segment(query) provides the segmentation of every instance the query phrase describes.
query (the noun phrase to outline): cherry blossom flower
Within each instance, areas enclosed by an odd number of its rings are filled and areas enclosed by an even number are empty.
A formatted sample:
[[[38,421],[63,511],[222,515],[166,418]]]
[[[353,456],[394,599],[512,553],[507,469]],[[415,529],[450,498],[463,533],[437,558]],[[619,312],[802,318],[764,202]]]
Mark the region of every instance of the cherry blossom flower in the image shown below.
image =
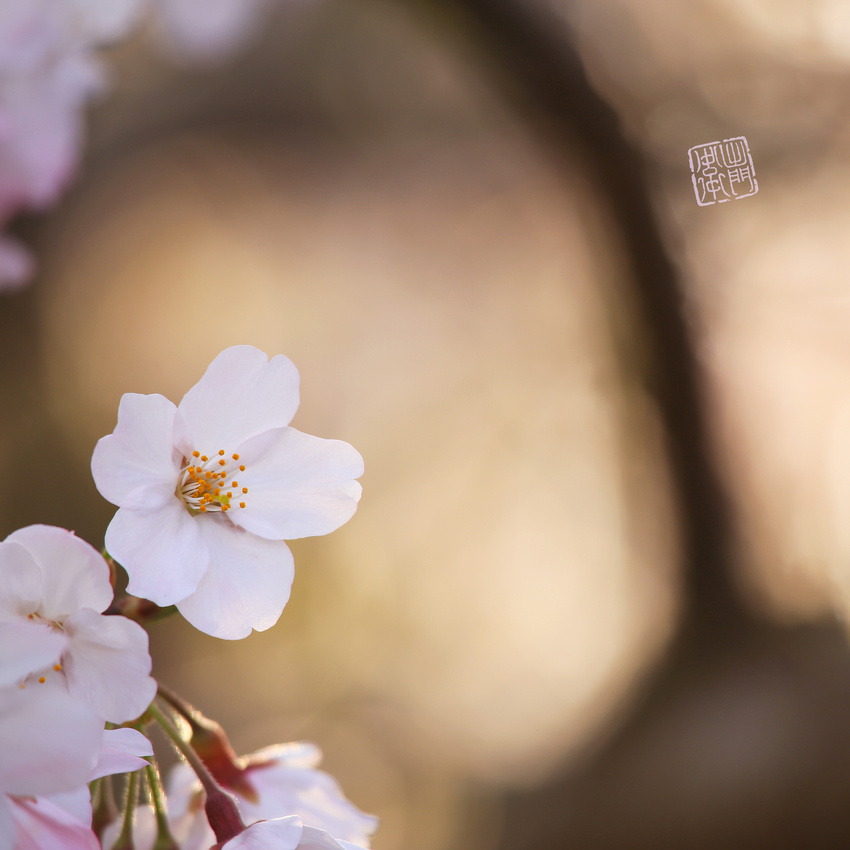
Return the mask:
[[[177,406],[161,395],[125,394],[120,403],[116,431],[98,441],[92,460],[93,477],[101,494],[119,508],[106,532],[106,547],[129,574],[128,592],[162,605],[176,604],[182,615],[203,632],[222,638],[237,639],[273,626],[288,601],[294,566],[286,540],[329,533],[345,523],[355,512],[361,491],[362,458],[348,443],[310,436],[288,426],[299,404],[299,375],[294,365],[281,354],[270,359],[256,348],[242,345],[224,350]]]
[[[89,823],[84,822],[47,797],[20,797],[10,799],[11,816],[14,827],[14,845],[8,844],[9,850],[14,846],[14,850],[100,850],[100,845]],[[88,789],[83,785],[78,793],[82,797],[88,794]],[[0,849],[5,846],[0,842]]]
[[[336,780],[328,774],[315,768],[322,758],[321,750],[313,743],[298,742],[265,748],[237,761],[239,772],[232,777],[232,784],[217,776],[220,783],[234,794],[244,821],[249,824],[262,820],[297,815],[307,824],[325,830],[336,837],[366,847],[378,827],[379,819],[361,811],[346,798]],[[200,850],[214,844],[215,838],[204,814],[202,787],[190,767],[185,764],[177,764],[169,776],[168,793],[175,834],[185,838],[187,850]]]
[[[90,791],[85,783],[72,790],[45,795],[7,798],[14,827],[14,850],[100,850],[101,846],[91,828],[92,812]],[[123,728],[103,731],[98,762],[88,777],[88,781],[107,775],[138,770],[148,763],[141,757],[153,755],[153,751],[149,741],[136,729]],[[0,848],[4,847],[0,837]]]
[[[235,52],[253,35],[271,5],[271,0],[154,0],[161,36],[174,55],[191,60],[214,60]]]
[[[286,817],[258,822],[250,826],[237,836],[227,841],[222,845],[214,845],[224,850],[364,850],[348,842],[336,840],[325,831],[303,825],[298,817]]]
[[[16,531],[0,544],[0,623],[28,629],[42,641],[55,632],[61,635],[64,647],[58,660],[49,665],[34,667],[23,681],[28,684],[58,683],[103,719],[117,723],[129,721],[143,713],[156,693],[156,682],[148,675],[151,668],[147,634],[139,625],[123,617],[102,615],[113,597],[107,564],[99,553],[71,532],[55,527],[35,525]]]
[[[65,691],[54,686],[42,688],[11,687],[0,688],[0,829],[0,850],[17,848],[15,803],[12,797],[29,797],[73,790],[85,784],[96,762],[103,728],[103,721],[88,708]]]

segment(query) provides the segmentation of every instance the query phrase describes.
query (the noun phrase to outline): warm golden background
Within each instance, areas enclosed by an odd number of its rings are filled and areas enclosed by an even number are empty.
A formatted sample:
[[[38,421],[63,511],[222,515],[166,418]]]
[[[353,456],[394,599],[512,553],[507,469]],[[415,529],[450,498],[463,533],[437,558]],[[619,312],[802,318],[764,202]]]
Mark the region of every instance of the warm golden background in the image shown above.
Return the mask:
[[[729,677],[636,743],[623,745],[625,767],[586,790],[581,776],[635,707],[675,628],[678,606],[676,539],[657,418],[637,379],[620,244],[588,175],[550,154],[468,51],[400,3],[282,2],[248,50],[212,68],[169,64],[142,38],[111,52],[114,91],[91,112],[90,145],[76,184],[56,210],[17,227],[36,249],[41,271],[31,291],[0,303],[5,479],[2,532],[33,521],[64,525],[99,546],[112,510],[96,493],[87,469],[94,442],[112,430],[122,392],[160,392],[177,401],[223,347],[244,342],[292,358],[302,374],[301,430],[352,442],[365,457],[364,498],[354,519],[332,537],[294,543],[297,573],[292,598],[276,628],[232,645],[200,634],[178,619],[151,626],[156,675],[226,725],[239,752],[294,738],[317,740],[350,798],[383,819],[375,850],[850,847],[850,676],[843,635],[792,643],[809,678],[802,687],[785,655]],[[570,25],[595,85],[614,106],[648,162],[654,203],[689,298],[710,387],[710,412],[720,465],[739,512],[742,591],[757,610],[787,624],[811,623],[843,611],[850,595],[850,112],[850,7],[838,0],[803,3],[762,0],[552,0],[567,33]],[[739,202],[700,208],[692,195],[687,148],[740,134],[749,138],[761,192]]]

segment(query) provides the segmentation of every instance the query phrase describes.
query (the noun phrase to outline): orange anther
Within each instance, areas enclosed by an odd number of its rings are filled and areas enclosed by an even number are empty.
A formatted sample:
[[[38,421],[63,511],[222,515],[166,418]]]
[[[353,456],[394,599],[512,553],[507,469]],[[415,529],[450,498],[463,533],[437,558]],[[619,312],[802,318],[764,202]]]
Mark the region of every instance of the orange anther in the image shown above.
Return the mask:
[[[54,671],[58,672],[62,670],[62,665],[58,663],[53,666]]]
[[[225,466],[226,465],[226,461],[224,459],[222,459],[218,461],[221,466]]]
[[[206,506],[202,504],[199,508],[199,511],[202,512],[206,512]]]
[[[224,456],[225,452],[223,449],[221,451],[220,449],[218,453],[220,456]]]
[[[245,471],[245,467],[244,465],[240,465],[239,468],[240,471]]]
[[[208,457],[204,455],[205,456],[201,456],[201,460],[204,462],[206,462],[208,461]]]
[[[44,676],[40,676],[38,680],[42,684],[46,682],[46,678]]]
[[[234,453],[231,458],[238,461],[240,457],[241,456],[237,453]]]
[[[200,453],[197,451],[193,451],[192,453],[193,457],[197,458],[200,457]]]
[[[249,493],[248,492],[248,488],[247,487],[243,487],[242,489],[242,493],[245,494]]]
[[[244,509],[246,505],[245,504],[244,502],[239,502],[240,508],[242,508]]]
[[[230,483],[235,487],[238,487],[238,481],[234,480]]]

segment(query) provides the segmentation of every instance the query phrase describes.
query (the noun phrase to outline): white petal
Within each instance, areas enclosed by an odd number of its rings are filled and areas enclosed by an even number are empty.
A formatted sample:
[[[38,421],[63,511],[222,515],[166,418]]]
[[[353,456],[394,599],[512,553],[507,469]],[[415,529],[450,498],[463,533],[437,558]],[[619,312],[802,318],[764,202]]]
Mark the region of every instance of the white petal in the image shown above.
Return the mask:
[[[13,799],[0,791],[0,850],[14,850],[15,835],[16,829],[14,820],[12,816]]]
[[[185,451],[197,450],[209,455],[223,449],[229,453],[237,451],[236,447],[248,439],[267,430],[288,425],[297,409],[299,401],[299,374],[293,363],[281,354],[269,360],[266,355],[255,347],[242,345],[226,349],[211,363],[201,380],[186,393],[179,405],[179,415],[175,424],[176,444]]]
[[[5,235],[0,234],[0,292],[11,292],[23,288],[31,279],[33,275],[35,264],[32,256],[20,243]]]
[[[138,730],[130,728],[104,729],[99,758],[97,764],[89,777],[89,781],[108,775],[135,771],[144,767],[149,763],[143,757],[153,755],[153,749],[147,738]]]
[[[245,759],[248,765],[259,766],[271,763],[277,763],[288,767],[309,768],[316,768],[323,758],[321,749],[315,743],[304,741],[267,746],[253,753]]]
[[[42,575],[41,570],[29,552],[17,543],[4,542],[0,544],[0,622],[14,620],[25,617],[39,609],[42,597]]]
[[[38,612],[47,619],[59,620],[83,607],[91,608],[97,611],[105,610],[113,599],[113,590],[110,583],[108,565],[99,552],[71,532],[57,527],[42,525],[32,525],[16,531],[6,539],[24,547],[40,567],[42,575],[41,600]]]
[[[122,397],[119,407],[117,424],[113,434],[102,438],[96,445],[91,462],[92,473],[98,490],[107,500],[120,507],[154,508],[173,495],[177,483],[181,458],[174,448],[174,420],[177,407],[162,395],[130,394]]]
[[[198,629],[213,636],[226,639],[240,639],[250,634],[252,629],[263,631],[276,623],[289,597],[294,571],[292,555],[284,542],[266,540],[234,527],[224,516],[205,516],[199,524],[210,554],[210,565],[195,593],[176,604],[182,615]]]
[[[161,508],[151,511],[140,511],[120,508],[107,529],[105,540],[107,550],[124,568],[129,576],[128,593],[164,606],[174,604],[194,592],[207,567],[209,555],[198,529],[198,524],[178,498],[174,497]]]
[[[7,688],[0,692],[0,788],[8,793],[23,795],[47,794],[72,789],[85,783],[96,762],[104,723],[85,706],[62,690],[45,685],[34,684],[25,689]]]
[[[225,850],[294,850],[301,846],[299,842],[303,829],[300,819],[296,817],[286,817],[273,820],[265,821],[252,825],[239,835],[224,844]]]
[[[45,624],[25,620],[19,623],[8,623],[0,625],[0,687],[19,683],[30,674],[56,662],[68,644],[68,638]]]
[[[310,436],[290,427],[260,435],[239,447],[240,461],[247,468],[238,474],[239,485],[248,487],[244,508],[232,507],[228,518],[251,532],[270,539],[290,539],[327,534],[344,524],[355,512],[361,493],[361,486],[355,479],[363,474],[363,459],[349,443]],[[238,505],[238,499],[235,493],[232,504]]]
[[[343,850],[343,848],[348,848],[348,850],[364,850],[357,845],[339,841],[334,838],[326,831],[312,827],[304,826],[301,840],[298,845],[298,850]]]
[[[46,800],[62,809],[73,817],[85,824],[91,824],[92,817],[91,794],[88,785],[83,785],[73,790],[40,796],[38,800]]]
[[[269,0],[160,0],[157,4],[160,14],[160,29],[167,45],[179,60],[210,61],[222,58],[242,47],[253,34],[270,4]]]
[[[375,833],[379,825],[379,819],[361,811],[345,797],[339,785],[333,777],[322,771],[308,768],[290,767],[285,762],[251,770],[249,778],[259,796],[259,805],[254,805],[247,801],[240,801],[240,805],[247,819],[255,820],[289,814],[298,814],[305,823],[328,831],[332,836],[368,846],[370,836]]]
[[[156,694],[157,684],[149,675],[151,668],[147,632],[138,624],[120,616],[105,616],[88,609],[81,609],[66,620],[65,628],[70,640],[68,649],[64,657],[64,666],[69,692],[87,705],[101,717],[112,723],[123,723],[134,719],[141,715],[150,704]]]
[[[14,800],[12,808],[12,814],[16,827],[15,850],[100,850],[100,845],[89,825],[82,822],[51,801],[43,797],[32,800],[26,799]]]

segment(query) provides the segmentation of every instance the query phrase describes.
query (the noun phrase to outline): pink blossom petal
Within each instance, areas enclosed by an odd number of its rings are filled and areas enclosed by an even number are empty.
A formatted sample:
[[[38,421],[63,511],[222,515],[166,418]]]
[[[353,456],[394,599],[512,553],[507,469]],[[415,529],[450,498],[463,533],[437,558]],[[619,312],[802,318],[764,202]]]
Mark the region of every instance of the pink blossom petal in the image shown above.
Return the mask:
[[[3,850],[14,850],[15,835],[16,829],[15,822],[12,815],[13,799],[4,793],[0,792],[0,847]]]
[[[26,620],[18,623],[9,623],[0,625],[0,686],[18,684],[30,674],[56,662],[68,644],[68,637],[44,624]]]
[[[14,620],[27,616],[37,610],[41,602],[42,594],[42,571],[30,553],[22,546],[17,543],[5,541],[0,544],[0,622]]]
[[[338,840],[334,838],[328,833],[322,830],[304,825],[301,841],[299,842],[297,850],[365,850],[361,846]]]
[[[239,835],[223,844],[226,850],[295,850],[301,846],[299,842],[303,829],[301,821],[298,817],[286,817],[254,824]]]
[[[113,723],[127,722],[140,716],[150,704],[156,694],[157,684],[149,675],[151,668],[147,632],[138,624],[120,616],[105,616],[88,609],[81,609],[70,616],[65,622],[65,629],[70,639],[69,648],[64,658],[64,666],[69,692],[106,720]]]
[[[136,24],[144,6],[143,0],[75,0],[71,0],[85,38],[95,43],[108,43],[128,36],[132,27]]]
[[[291,552],[283,541],[271,541],[255,536],[232,525],[225,516],[205,516],[205,521],[198,524],[210,554],[209,567],[194,593],[176,604],[182,615],[199,630],[216,637],[227,639],[240,639],[250,634],[252,629],[263,631],[276,623],[289,597],[291,584],[294,577],[294,566]]]
[[[7,236],[0,235],[0,292],[12,292],[22,289],[32,278],[34,271],[34,261],[31,254],[20,244]]]
[[[179,473],[181,459],[174,450],[174,423],[176,408],[172,402],[160,395],[145,395],[129,393],[123,396],[119,405],[118,420],[114,433],[98,440],[91,462],[92,473],[99,492],[109,501],[118,506],[152,510],[173,498]]]
[[[321,749],[314,743],[306,741],[299,741],[282,744],[271,745],[253,753],[245,759],[247,764],[256,768],[268,764],[280,764],[292,768],[315,768],[321,763],[323,756]]]
[[[109,579],[109,568],[101,553],[66,529],[43,525],[32,525],[13,532],[6,540],[23,546],[36,562],[42,573],[39,613],[48,619],[60,620],[83,606],[98,611],[105,610],[113,599],[113,591]]]
[[[100,850],[100,844],[89,826],[76,818],[50,800],[42,797],[34,799],[14,799],[12,803],[12,814],[16,829],[14,850]]]
[[[334,836],[366,845],[379,826],[379,819],[361,811],[345,797],[341,788],[334,778],[325,772],[311,768],[291,766],[285,757],[276,762],[261,767],[260,757],[272,747],[253,755],[248,761],[258,766],[250,769],[249,779],[259,795],[259,805],[240,799],[240,807],[247,821],[276,817],[285,814],[298,814],[306,824],[322,828]]]
[[[23,795],[47,794],[70,789],[85,783],[96,762],[104,723],[85,706],[62,690],[46,685],[35,684],[25,689],[7,688],[0,692],[0,788],[8,793]]]
[[[270,5],[269,0],[159,0],[161,26],[166,42],[177,57],[184,59],[210,61],[230,54],[242,47],[262,20],[262,14]]]
[[[107,529],[105,537],[106,548],[115,559],[124,566],[129,575],[128,592],[162,606],[174,604],[192,594],[196,589],[209,564],[209,553],[200,533],[200,524],[191,516],[183,503],[175,497],[158,509],[150,511],[119,509]]]
[[[48,800],[82,823],[90,824],[92,820],[91,792],[88,785],[82,785],[70,791],[60,792],[39,796],[39,800]]]
[[[267,430],[288,425],[299,404],[299,374],[293,363],[281,354],[269,360],[263,352],[251,346],[243,345],[230,347],[217,356],[198,383],[187,392],[178,406],[179,413],[175,427],[176,444],[185,452],[195,450],[210,455],[222,449],[230,453],[248,439]]]
[[[108,775],[131,772],[145,767],[148,763],[143,756],[153,756],[153,749],[148,739],[139,730],[128,728],[104,730],[99,758],[93,772],[89,777],[89,781]]]
[[[228,516],[231,520],[251,532],[270,539],[290,539],[327,534],[343,525],[355,512],[361,493],[361,485],[354,479],[363,474],[363,459],[349,443],[310,436],[290,427],[264,433],[238,447],[241,462],[246,468],[238,477],[239,484],[248,488],[244,510],[233,506]],[[239,503],[235,496],[232,503]]]

